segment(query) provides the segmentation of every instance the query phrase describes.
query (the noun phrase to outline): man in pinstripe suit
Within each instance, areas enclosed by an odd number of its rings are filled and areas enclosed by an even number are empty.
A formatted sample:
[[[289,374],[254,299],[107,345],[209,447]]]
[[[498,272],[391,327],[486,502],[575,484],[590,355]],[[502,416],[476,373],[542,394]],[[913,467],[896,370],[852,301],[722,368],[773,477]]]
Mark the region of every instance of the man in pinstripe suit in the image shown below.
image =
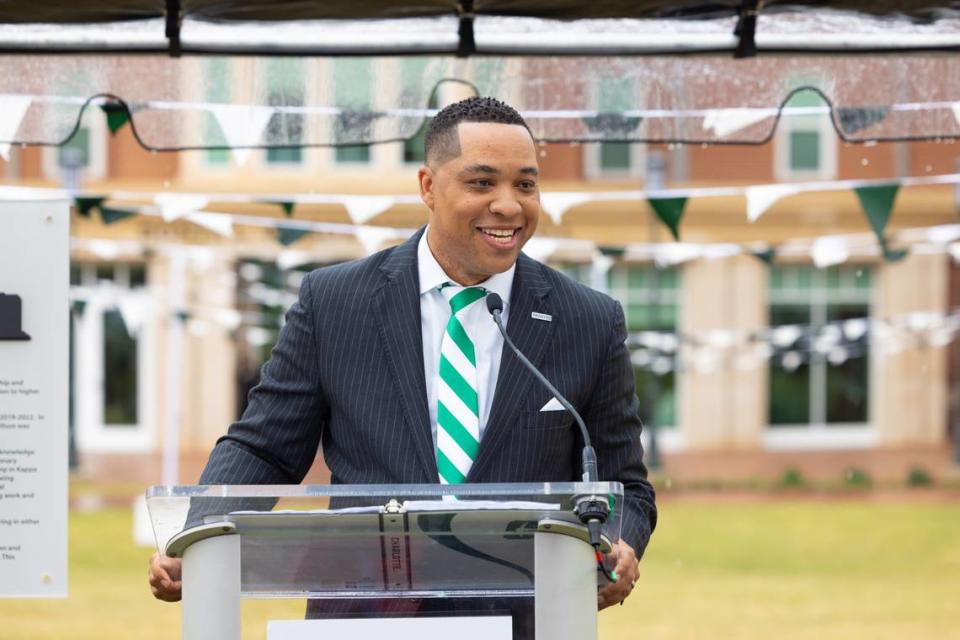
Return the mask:
[[[510,338],[583,415],[598,454],[600,479],[621,481],[625,488],[622,540],[616,546],[618,580],[598,593],[599,608],[627,598],[638,575],[637,562],[657,521],[653,494],[642,459],[641,431],[622,309],[618,303],[521,254],[522,247],[535,231],[540,211],[538,155],[527,125],[515,110],[491,98],[472,98],[447,107],[434,118],[426,135],[426,164],[419,172],[420,193],[430,211],[429,224],[405,243],[366,258],[309,273],[243,417],[219,440],[201,477],[200,484],[292,484],[301,482],[321,446],[334,483],[533,482],[578,480],[581,438],[568,412],[551,410],[556,403],[504,345],[481,301],[459,312],[448,292],[479,286],[502,295]],[[155,556],[151,563],[151,583],[155,597],[172,601],[180,598],[178,561]],[[469,386],[443,379],[450,339],[468,339],[471,360],[448,356],[471,374]],[[477,443],[444,456],[449,416],[466,416]],[[469,409],[449,392],[460,385],[474,403]],[[458,336],[451,336],[451,315],[458,317]],[[444,467],[460,478],[444,477]]]

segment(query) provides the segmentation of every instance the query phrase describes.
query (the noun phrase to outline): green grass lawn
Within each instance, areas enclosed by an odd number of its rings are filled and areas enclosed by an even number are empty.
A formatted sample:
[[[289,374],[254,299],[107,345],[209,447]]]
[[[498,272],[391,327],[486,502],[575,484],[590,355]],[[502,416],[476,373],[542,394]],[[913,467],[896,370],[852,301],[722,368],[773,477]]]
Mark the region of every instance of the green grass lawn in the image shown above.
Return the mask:
[[[600,613],[600,636],[603,640],[735,638],[773,640],[937,639],[960,638],[960,504],[880,504],[850,501],[826,502],[793,500],[780,504],[763,500],[755,504],[667,503],[661,506],[661,523],[641,567],[641,580],[628,603]],[[134,547],[131,541],[131,515],[124,510],[72,514],[70,534],[70,597],[64,600],[0,600],[0,636],[3,640],[80,639],[167,639],[179,637],[179,606],[153,601],[146,582],[148,549]],[[302,602],[253,602],[244,605],[245,638],[264,638],[267,617],[294,618],[302,616]]]

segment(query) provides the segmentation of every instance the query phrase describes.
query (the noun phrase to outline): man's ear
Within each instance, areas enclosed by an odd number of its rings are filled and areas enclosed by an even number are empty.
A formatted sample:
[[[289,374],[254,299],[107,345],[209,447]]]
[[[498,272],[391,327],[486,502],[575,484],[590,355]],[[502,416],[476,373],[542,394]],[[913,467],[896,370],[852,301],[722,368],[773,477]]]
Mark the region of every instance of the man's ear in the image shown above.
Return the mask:
[[[428,208],[432,211],[434,207],[434,174],[430,167],[426,166],[422,166],[418,172],[418,178],[421,198]]]

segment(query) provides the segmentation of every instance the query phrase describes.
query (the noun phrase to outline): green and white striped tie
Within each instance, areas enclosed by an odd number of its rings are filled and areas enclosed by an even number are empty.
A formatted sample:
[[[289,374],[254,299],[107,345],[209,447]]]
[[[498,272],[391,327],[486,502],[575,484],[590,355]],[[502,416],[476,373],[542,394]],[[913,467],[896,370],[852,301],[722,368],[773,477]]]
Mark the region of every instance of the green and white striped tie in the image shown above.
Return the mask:
[[[440,288],[449,301],[452,313],[442,339],[437,392],[437,456],[440,484],[462,483],[476,457],[479,446],[479,408],[476,356],[474,344],[456,315],[486,296],[486,290],[477,287],[464,288],[448,283]]]

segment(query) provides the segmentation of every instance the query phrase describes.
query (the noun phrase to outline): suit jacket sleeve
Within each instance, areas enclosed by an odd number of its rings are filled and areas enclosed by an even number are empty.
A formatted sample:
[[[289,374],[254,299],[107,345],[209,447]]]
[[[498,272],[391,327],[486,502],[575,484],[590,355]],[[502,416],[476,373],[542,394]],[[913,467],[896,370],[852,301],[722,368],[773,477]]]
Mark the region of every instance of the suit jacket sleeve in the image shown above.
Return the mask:
[[[303,280],[298,301],[291,307],[270,358],[262,369],[260,382],[250,393],[248,406],[241,419],[230,426],[227,434],[218,440],[200,480],[200,484],[297,484],[303,479],[315,459],[327,413],[327,408],[318,373],[318,339],[315,332],[314,273]]]
[[[598,459],[598,470],[600,479],[620,481],[624,486],[624,503],[622,507],[622,538],[635,549],[638,559],[642,556],[656,523],[655,491],[647,479],[647,470],[643,462],[643,448],[641,442],[642,425],[638,415],[638,399],[636,393],[634,373],[626,343],[626,330],[623,310],[619,303],[614,302],[615,308],[607,351],[596,386],[583,416],[591,434]]]

